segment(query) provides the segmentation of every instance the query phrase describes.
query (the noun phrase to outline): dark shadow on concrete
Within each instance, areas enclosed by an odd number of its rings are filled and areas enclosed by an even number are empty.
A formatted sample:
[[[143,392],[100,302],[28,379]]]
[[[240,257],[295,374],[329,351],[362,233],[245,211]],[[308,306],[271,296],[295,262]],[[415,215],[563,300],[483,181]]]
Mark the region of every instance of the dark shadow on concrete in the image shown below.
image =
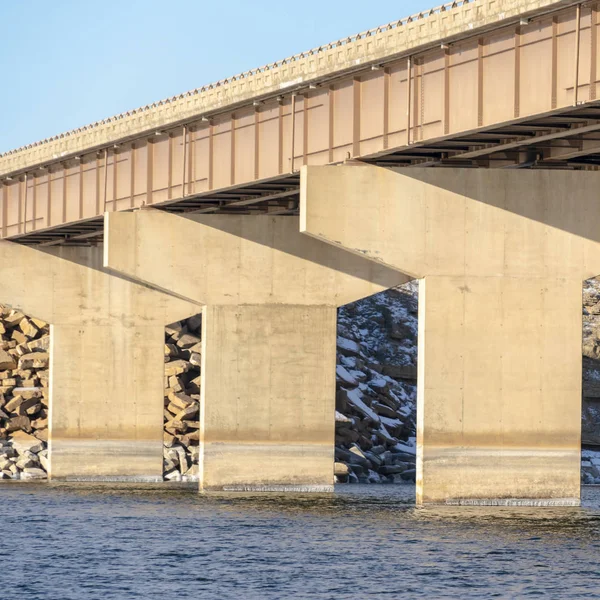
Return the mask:
[[[299,229],[299,216],[238,215],[190,215],[181,217],[247,240],[299,258],[376,284],[386,288],[390,288],[412,280],[410,276],[400,271],[367,258],[352,253],[301,233]]]
[[[521,216],[596,242],[600,242],[600,173],[594,172],[541,169],[532,170],[399,168],[394,171],[416,180]],[[492,188],[502,189],[502,193],[489,193]],[[562,187],[564,194],[557,194],[556,191]],[[529,193],[522,194],[524,184]]]

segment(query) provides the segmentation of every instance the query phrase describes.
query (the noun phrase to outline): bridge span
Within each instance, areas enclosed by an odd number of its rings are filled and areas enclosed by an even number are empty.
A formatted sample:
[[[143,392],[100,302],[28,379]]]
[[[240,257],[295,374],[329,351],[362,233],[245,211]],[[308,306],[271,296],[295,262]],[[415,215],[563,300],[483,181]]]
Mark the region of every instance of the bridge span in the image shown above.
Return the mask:
[[[0,299],[51,323],[50,476],[56,479],[161,479],[163,444],[163,326],[202,310],[203,332],[200,440],[200,489],[205,490],[330,490],[333,482],[336,308],[413,279],[420,279],[418,394],[417,502],[578,504],[580,495],[581,387],[581,281],[600,273],[600,102],[597,98],[600,0],[461,0],[0,156]]]

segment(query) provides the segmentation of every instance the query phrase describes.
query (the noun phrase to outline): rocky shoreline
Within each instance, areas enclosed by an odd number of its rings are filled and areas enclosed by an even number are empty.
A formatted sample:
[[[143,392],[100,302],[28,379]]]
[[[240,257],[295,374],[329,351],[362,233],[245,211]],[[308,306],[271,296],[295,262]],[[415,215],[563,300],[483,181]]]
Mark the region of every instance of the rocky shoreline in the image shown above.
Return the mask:
[[[340,308],[338,315],[336,411],[335,416],[335,476],[338,483],[402,483],[415,481],[417,340],[418,326],[418,284],[414,282]],[[47,473],[49,327],[46,323],[0,305],[0,479],[43,479]],[[197,315],[165,327],[164,472],[166,481],[198,481],[201,371],[201,316]],[[583,422],[582,483],[600,484],[600,282],[593,280],[585,283],[583,293]]]
[[[417,284],[413,283],[343,307],[338,313],[336,420],[336,478],[338,482],[383,483],[411,482],[415,480],[417,320]]]
[[[196,315],[181,322],[173,323],[165,328],[165,367],[164,456],[163,471],[165,481],[198,481],[200,388],[201,382],[201,315]]]
[[[0,305],[0,479],[45,479],[48,466],[48,405],[49,325],[35,318],[28,318],[20,312]]]

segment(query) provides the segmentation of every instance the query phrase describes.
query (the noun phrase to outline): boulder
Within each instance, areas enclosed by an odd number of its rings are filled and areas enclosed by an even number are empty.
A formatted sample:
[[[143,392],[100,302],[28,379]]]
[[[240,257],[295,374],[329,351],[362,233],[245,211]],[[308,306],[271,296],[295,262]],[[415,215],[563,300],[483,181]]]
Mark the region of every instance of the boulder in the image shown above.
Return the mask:
[[[334,465],[334,475],[337,476],[346,476],[349,474],[349,470],[348,466],[344,463],[339,462],[335,462]]]
[[[387,364],[389,365],[384,365],[382,370],[383,374],[393,378],[397,380],[417,380],[417,367],[412,365],[391,365]]]
[[[349,450],[350,454],[350,459],[349,459],[352,464],[359,464],[363,466],[368,469],[370,468],[370,464],[367,458],[363,452],[360,448],[356,446],[352,446]]]
[[[202,315],[198,314],[193,316],[186,319],[186,325],[189,331],[195,331],[199,332],[201,330],[202,320]]]
[[[177,341],[177,345],[179,348],[186,349],[201,343],[201,339],[194,335],[188,333],[184,333],[186,334],[181,335]]]
[[[25,344],[29,341],[27,337],[22,332],[17,329],[16,329],[12,331],[11,338],[12,339],[18,343],[16,344]]]
[[[165,373],[167,376],[176,375],[188,372],[190,368],[190,364],[186,361],[181,359],[177,359],[179,360],[172,361],[165,364]]]
[[[40,463],[41,467],[47,472],[48,472],[50,467],[48,458],[46,454],[43,453],[45,452],[41,452],[38,456]]]
[[[187,422],[173,419],[166,422],[164,426],[165,431],[173,435],[180,433],[184,433],[187,429]]]
[[[189,363],[192,365],[197,367],[201,367],[202,358],[201,354],[193,352],[190,354]]]
[[[201,382],[201,375],[199,375],[190,380],[186,388],[186,392],[189,394],[196,394],[200,392]]]
[[[193,418],[197,416],[199,412],[199,406],[195,403],[190,405],[189,405],[178,413],[175,417],[175,420],[184,421],[189,421],[193,420]]]
[[[411,470],[407,470],[400,474],[401,479],[404,481],[412,482],[414,483],[416,479],[416,470],[414,469],[409,469]]]
[[[171,375],[168,379],[168,387],[176,393],[185,391],[183,386],[182,386],[180,378],[176,375]]]
[[[337,342],[337,350],[341,355],[349,357],[359,357],[361,354],[361,349],[359,344],[347,338],[338,335]]]
[[[6,327],[13,328],[18,326],[22,319],[25,317],[24,314],[19,311],[15,310],[11,310],[8,314],[3,316],[2,318]]]
[[[180,322],[176,322],[167,326],[165,329],[166,335],[169,337],[178,338],[178,336],[182,333],[183,327],[182,323]]]
[[[19,328],[23,334],[26,338],[31,339],[35,338],[39,332],[39,330],[34,323],[25,317],[21,321],[19,324]]]
[[[44,329],[46,330],[46,334],[48,333],[47,329],[49,324],[35,317],[31,317],[30,320],[37,328],[41,330]]]
[[[50,335],[45,335],[38,339],[28,342],[27,346],[30,352],[48,352],[50,344]]]
[[[47,479],[47,472],[40,468],[27,468],[23,470],[20,478],[24,480],[39,479]]]
[[[19,360],[19,369],[44,369],[48,368],[49,362],[49,354],[46,352],[34,352],[27,354],[23,355]]]
[[[26,451],[37,453],[41,451],[45,448],[45,444],[34,436],[22,431],[15,431],[12,436],[12,445],[17,451],[20,454]]]
[[[189,348],[188,349],[189,352],[192,353],[202,354],[202,344],[200,341]]]
[[[16,463],[17,467],[22,470],[29,468],[39,468],[39,460],[35,454],[25,451],[19,458]]]
[[[386,475],[391,475],[400,474],[407,470],[404,466],[398,465],[384,465],[379,468],[379,473]]]
[[[16,369],[17,363],[12,355],[5,351],[0,349],[0,370],[9,370]]]
[[[31,433],[32,430],[30,420],[27,416],[17,416],[11,418],[7,423],[6,430],[9,432],[19,432],[20,429],[23,432]]]
[[[37,430],[42,430],[47,428],[48,426],[48,418],[46,417],[41,417],[31,422],[32,427]]]
[[[42,430],[37,430],[33,432],[33,435],[43,442],[47,442],[48,440],[48,432],[47,428]]]
[[[168,397],[171,403],[176,406],[181,410],[185,409],[189,406],[194,404],[195,401],[192,397],[182,393],[170,393]]]
[[[20,395],[16,395],[5,404],[3,408],[5,412],[11,413],[15,412],[24,401],[23,397]]]
[[[171,343],[166,343],[164,353],[166,357],[177,357],[178,355],[178,350],[176,345]]]
[[[386,404],[384,404],[377,402],[372,402],[371,406],[376,413],[381,417],[386,417],[394,419],[398,417],[398,412]]]

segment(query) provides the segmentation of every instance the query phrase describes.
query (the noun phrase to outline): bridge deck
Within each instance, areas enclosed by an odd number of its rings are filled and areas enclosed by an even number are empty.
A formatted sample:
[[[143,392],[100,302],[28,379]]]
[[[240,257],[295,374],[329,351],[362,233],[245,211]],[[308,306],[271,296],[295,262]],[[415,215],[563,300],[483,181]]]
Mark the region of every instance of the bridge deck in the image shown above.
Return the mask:
[[[138,111],[0,157],[0,237],[29,244],[88,243],[101,237],[103,211],[127,210],[149,204],[173,211],[293,213],[297,209],[298,169],[305,164],[329,164],[355,158],[383,165],[406,165],[590,169],[600,164],[600,102],[597,98],[598,75],[598,36],[600,2],[534,0],[465,0],[311,52],[142,111]]]

